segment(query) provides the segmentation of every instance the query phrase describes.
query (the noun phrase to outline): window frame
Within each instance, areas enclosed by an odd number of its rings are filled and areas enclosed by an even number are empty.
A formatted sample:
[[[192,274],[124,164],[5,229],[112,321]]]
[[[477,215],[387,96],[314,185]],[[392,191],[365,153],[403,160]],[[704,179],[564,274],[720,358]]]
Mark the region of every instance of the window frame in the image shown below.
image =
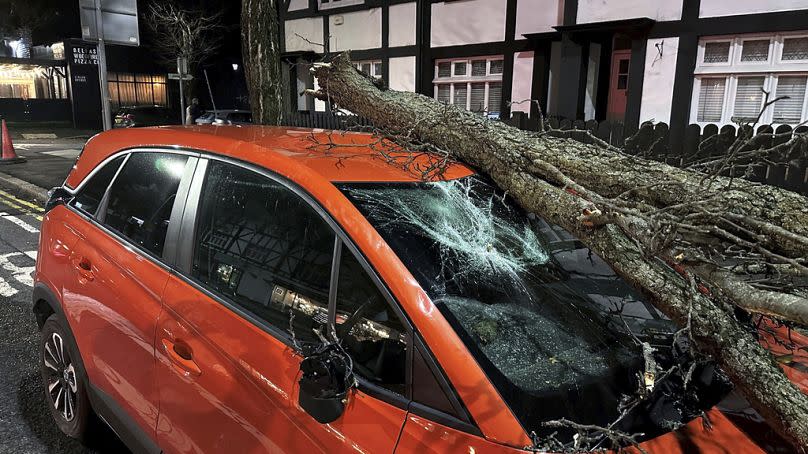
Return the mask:
[[[76,188],[63,187],[71,195],[71,199],[65,206],[126,247],[164,269],[168,270],[172,267],[169,258],[173,256],[173,248],[177,245],[179,229],[182,222],[182,213],[186,203],[189,189],[194,175],[194,171],[199,161],[200,153],[176,149],[164,148],[128,148],[114,153],[99,163],[95,167],[81,182]],[[154,254],[104,224],[105,212],[109,198],[109,192],[132,155],[137,153],[158,153],[188,156],[185,169],[179,185],[169,220],[169,225],[163,250],[160,254]],[[74,206],[73,201],[76,196],[101,169],[120,156],[124,156],[124,160],[107,186],[95,213],[90,214]]]
[[[188,284],[287,346],[299,357],[303,353],[294,345],[290,335],[214,291],[192,277],[193,258],[196,246],[196,230],[199,223],[198,215],[202,200],[202,191],[210,163],[215,161],[235,166],[255,173],[284,187],[307,203],[335,233],[335,243],[332,252],[332,265],[329,285],[328,308],[328,329],[330,333],[335,329],[337,296],[341,248],[346,247],[353,254],[403,325],[407,336],[406,396],[402,396],[357,375],[358,389],[368,395],[407,411],[414,404],[412,387],[413,359],[415,347],[429,353],[427,361],[440,387],[446,394],[459,417],[423,405],[423,415],[435,421],[469,433],[480,435],[480,431],[435,359],[420,337],[398,302],[365,256],[331,215],[304,189],[290,180],[268,169],[225,156],[202,153],[190,183],[180,223],[175,236],[177,248],[171,266],[174,274]]]
[[[456,58],[446,58],[434,60],[433,65],[434,69],[432,82],[433,86],[433,99],[438,100],[439,85],[449,85],[449,97],[448,104],[463,107],[466,111],[471,111],[471,102],[472,84],[479,83],[485,84],[484,101],[484,110],[475,112],[488,115],[492,112],[488,109],[489,101],[490,87],[492,83],[503,83],[504,75],[504,55],[485,55]],[[465,105],[455,105],[455,93],[456,85],[466,85],[466,100]],[[486,74],[482,76],[472,76],[472,61],[486,60]],[[492,61],[503,61],[503,73],[491,73]],[[450,67],[450,76],[439,76],[439,67],[440,63],[448,63]],[[457,63],[466,63],[466,74],[456,75],[455,70]],[[497,112],[501,115],[502,106]],[[502,100],[506,93],[501,93]]]
[[[780,76],[808,76],[808,58],[801,60],[781,60],[785,39],[798,38],[808,38],[808,31],[780,33],[755,33],[704,37],[699,41],[690,107],[689,122],[703,126],[710,124],[722,125],[735,123],[734,110],[739,78],[745,77],[764,76],[763,88],[770,93],[770,100],[776,96],[777,84]],[[702,78],[726,78],[721,119],[717,121],[698,121],[698,105]],[[769,51],[768,60],[764,62],[741,62],[744,41],[769,40]],[[730,42],[729,61],[720,63],[704,63],[705,45],[716,42]],[[774,105],[768,107],[760,118],[759,125],[766,124],[776,127],[782,124],[795,125],[808,120],[808,89],[804,100],[800,121],[792,123],[782,123],[774,122]]]

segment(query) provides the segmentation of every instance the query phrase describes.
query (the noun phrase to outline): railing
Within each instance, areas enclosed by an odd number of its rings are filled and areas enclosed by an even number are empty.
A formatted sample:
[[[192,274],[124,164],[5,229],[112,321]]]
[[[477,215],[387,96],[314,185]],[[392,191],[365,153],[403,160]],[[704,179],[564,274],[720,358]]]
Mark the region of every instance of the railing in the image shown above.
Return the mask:
[[[691,124],[686,127],[678,150],[672,149],[668,125],[664,123],[644,124],[639,130],[627,128],[622,122],[601,121],[588,121],[548,118],[550,134],[564,135],[586,143],[596,142],[596,138],[613,146],[622,148],[629,153],[640,155],[679,167],[688,165],[699,159],[725,156],[739,135],[739,128],[732,125],[718,126],[714,124],[705,125]],[[752,172],[742,176],[752,181],[773,185],[808,195],[808,159],[802,158],[783,163],[754,165]],[[367,126],[371,123],[362,117],[324,112],[293,112],[287,115],[285,123],[289,126],[329,129],[346,129],[356,125]],[[808,133],[808,126],[800,126],[795,129],[786,125],[781,125],[774,129],[768,125],[761,125],[756,128],[752,141],[756,147],[768,147],[789,141],[794,133]],[[503,122],[520,129],[537,131],[539,127],[538,122],[532,121],[523,115],[517,114]],[[552,132],[558,129],[564,133]]]

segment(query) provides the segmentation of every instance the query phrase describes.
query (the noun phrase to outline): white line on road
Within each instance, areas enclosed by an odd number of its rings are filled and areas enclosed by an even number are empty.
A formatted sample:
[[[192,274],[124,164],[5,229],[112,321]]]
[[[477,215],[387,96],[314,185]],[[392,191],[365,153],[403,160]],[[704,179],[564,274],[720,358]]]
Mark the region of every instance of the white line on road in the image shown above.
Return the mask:
[[[31,233],[39,233],[39,230],[21,219],[15,216],[9,214],[5,212],[0,212],[0,217],[8,220],[27,231]]]
[[[0,268],[11,273],[14,279],[25,286],[33,287],[33,280],[31,275],[36,266],[17,266],[8,259],[10,258],[24,255],[29,257],[37,255],[35,251],[24,252],[16,252],[0,255]],[[6,297],[10,297],[18,293],[18,290],[11,286],[8,281],[0,276],[0,296]]]

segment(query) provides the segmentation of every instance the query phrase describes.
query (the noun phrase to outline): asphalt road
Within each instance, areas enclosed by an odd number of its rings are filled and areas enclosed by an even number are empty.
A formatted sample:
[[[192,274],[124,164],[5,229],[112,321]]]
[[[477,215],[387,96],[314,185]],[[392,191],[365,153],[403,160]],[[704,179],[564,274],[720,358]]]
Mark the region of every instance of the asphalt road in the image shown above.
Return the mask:
[[[0,372],[0,453],[118,453],[127,451],[110,430],[102,426],[88,448],[60,433],[52,421],[46,402],[40,376],[37,349],[39,334],[31,309],[31,273],[34,269],[42,210],[32,203],[20,199],[4,191],[0,191]]]

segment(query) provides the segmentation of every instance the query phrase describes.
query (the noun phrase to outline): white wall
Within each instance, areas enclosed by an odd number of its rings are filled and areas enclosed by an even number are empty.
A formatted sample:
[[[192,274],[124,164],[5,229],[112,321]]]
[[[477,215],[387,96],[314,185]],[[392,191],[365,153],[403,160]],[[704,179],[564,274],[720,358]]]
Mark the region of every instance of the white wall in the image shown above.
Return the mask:
[[[416,45],[416,2],[407,3],[392,5],[389,8],[389,47]]]
[[[323,26],[322,17],[315,17],[313,18],[308,18],[289,20],[285,22],[285,49],[287,52],[296,51],[312,51],[322,53],[323,49],[322,44],[324,43],[323,34]]]
[[[731,1],[723,0],[701,0],[700,9],[700,17],[708,17],[732,15],[773,12],[800,9],[808,9],[808,0],[735,0]]]
[[[288,11],[293,11],[300,10],[308,8],[308,0],[290,0]]]
[[[515,35],[515,39],[523,39],[523,34],[549,32],[555,31],[552,27],[561,24],[561,16],[563,12],[563,1],[559,0],[518,0],[517,5],[517,14]]]
[[[505,37],[505,21],[507,0],[456,0],[458,1],[436,3],[432,4],[431,41],[431,47],[437,47],[477,43],[504,41]]]
[[[330,51],[358,50],[362,49],[381,48],[381,8],[372,8],[372,9],[329,16]],[[341,17],[344,22],[340,25],[336,25],[336,21]]]
[[[521,101],[525,101],[518,104],[511,104],[511,111],[521,111],[529,114],[531,109],[531,97],[533,74],[533,70],[534,52],[523,52],[515,53],[514,58],[513,80],[512,85],[511,102],[516,103]]]
[[[579,0],[577,15],[577,23],[589,23],[634,18],[647,17],[659,21],[681,20],[683,0]],[[735,3],[728,0],[717,0],[731,5]],[[765,3],[765,0],[758,0]]]
[[[410,57],[389,58],[389,88],[393,90],[414,92],[416,87],[416,56],[408,56]]]
[[[676,65],[678,50],[678,36],[661,39],[650,39],[647,44],[640,117],[640,122],[651,121],[669,123],[670,119]],[[662,52],[661,57],[657,46],[661,42]]]

